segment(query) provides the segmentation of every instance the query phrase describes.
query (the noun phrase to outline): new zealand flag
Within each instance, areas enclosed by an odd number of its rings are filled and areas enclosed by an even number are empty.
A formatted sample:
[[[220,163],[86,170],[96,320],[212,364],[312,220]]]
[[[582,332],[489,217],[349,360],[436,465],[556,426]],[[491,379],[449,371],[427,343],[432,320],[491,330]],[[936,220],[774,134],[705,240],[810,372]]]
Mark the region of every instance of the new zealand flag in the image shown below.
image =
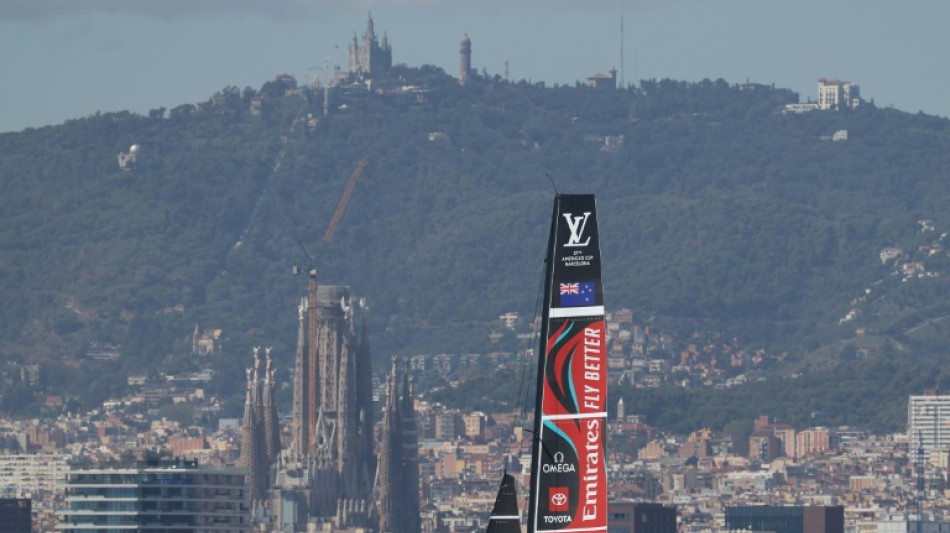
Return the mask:
[[[577,307],[590,306],[594,305],[595,299],[595,282],[571,282],[567,283],[560,283],[560,307]]]

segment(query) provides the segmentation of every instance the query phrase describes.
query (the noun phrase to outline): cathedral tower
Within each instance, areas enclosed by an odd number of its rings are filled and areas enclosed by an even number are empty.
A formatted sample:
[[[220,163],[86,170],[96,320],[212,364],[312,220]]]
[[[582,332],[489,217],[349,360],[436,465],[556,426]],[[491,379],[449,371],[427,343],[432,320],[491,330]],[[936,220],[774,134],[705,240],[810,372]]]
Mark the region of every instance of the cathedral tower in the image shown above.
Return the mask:
[[[279,431],[276,408],[273,401],[274,389],[274,372],[270,362],[270,348],[267,349],[267,366],[262,374],[260,366],[259,347],[254,347],[254,367],[246,369],[246,396],[239,465],[248,470],[248,484],[251,494],[252,505],[256,507],[266,499],[266,493],[271,483],[271,467],[276,460],[279,453]]]
[[[371,365],[371,355],[365,323],[365,305],[351,297],[349,286],[318,286],[315,269],[309,272],[307,296],[298,306],[298,339],[295,366],[292,447],[280,478],[282,490],[291,488],[295,495],[287,497],[306,508],[305,513],[310,519],[333,524],[338,528],[365,527],[370,519],[373,484],[376,468],[374,449]],[[362,311],[364,315],[360,333],[353,315]]]
[[[266,458],[268,466],[275,465],[281,450],[279,417],[276,404],[276,372],[272,364],[271,353],[271,348],[269,347],[265,349],[266,355],[266,364],[262,389],[262,400],[261,405],[263,417],[263,427]]]
[[[392,67],[392,51],[385,33],[381,42],[377,41],[372,17],[369,13],[365,32],[361,42],[357,40],[357,36],[354,32],[352,41],[349,46],[348,59],[348,69],[351,74],[367,76],[387,73]]]
[[[298,338],[295,361],[293,389],[292,435],[291,446],[291,462],[302,462],[308,456],[309,444],[309,419],[307,409],[309,396],[307,386],[309,374],[307,364],[308,360],[305,323],[305,317],[308,306],[307,298],[301,298],[298,308]]]
[[[402,392],[399,391],[397,365],[394,358],[387,388],[387,400],[383,415],[383,428],[379,456],[377,498],[379,509],[379,533],[417,533],[421,530],[418,467],[418,441],[415,412],[412,397],[412,390],[407,363],[404,374]]]

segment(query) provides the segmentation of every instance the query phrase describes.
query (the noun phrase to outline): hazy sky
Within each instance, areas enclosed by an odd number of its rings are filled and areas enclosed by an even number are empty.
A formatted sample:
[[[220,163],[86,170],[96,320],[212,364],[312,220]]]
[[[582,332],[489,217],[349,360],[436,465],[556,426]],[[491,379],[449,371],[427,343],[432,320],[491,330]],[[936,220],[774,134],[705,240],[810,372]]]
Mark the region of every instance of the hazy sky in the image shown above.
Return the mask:
[[[347,44],[357,30],[361,35],[370,9],[379,35],[388,34],[395,63],[436,65],[457,76],[460,38],[467,32],[472,40],[473,67],[503,76],[507,59],[511,78],[567,84],[616,67],[627,83],[652,77],[692,81],[722,78],[729,82],[775,83],[814,100],[818,77],[837,78],[860,84],[863,97],[883,106],[943,116],[950,115],[950,76],[945,55],[950,49],[950,2],[943,0],[801,0],[793,3],[765,0],[73,0],[0,0],[0,133],[53,124],[95,113],[124,110],[145,114],[151,109],[204,101],[227,85],[258,88],[277,74],[290,73],[303,82],[314,68],[322,70],[325,61],[345,66]],[[621,11],[624,15],[623,61],[621,65]]]

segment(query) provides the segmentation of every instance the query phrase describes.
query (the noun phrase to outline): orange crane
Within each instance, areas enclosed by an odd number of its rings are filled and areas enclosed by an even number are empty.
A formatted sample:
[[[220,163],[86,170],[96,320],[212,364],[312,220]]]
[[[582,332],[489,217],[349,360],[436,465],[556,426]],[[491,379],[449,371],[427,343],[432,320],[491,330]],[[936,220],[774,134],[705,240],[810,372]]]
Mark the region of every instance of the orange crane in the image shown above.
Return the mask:
[[[326,243],[330,243],[334,232],[339,223],[347,203],[357,180],[360,175],[363,168],[367,164],[367,159],[363,158],[358,163],[350,178],[343,195],[338,205],[324,236],[322,240]]]

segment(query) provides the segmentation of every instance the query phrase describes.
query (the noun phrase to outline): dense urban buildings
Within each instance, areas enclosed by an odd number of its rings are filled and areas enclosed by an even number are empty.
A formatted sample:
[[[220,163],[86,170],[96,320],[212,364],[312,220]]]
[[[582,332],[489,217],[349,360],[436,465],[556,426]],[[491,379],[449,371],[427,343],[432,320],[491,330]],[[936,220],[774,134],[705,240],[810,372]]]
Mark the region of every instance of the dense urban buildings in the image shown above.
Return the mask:
[[[658,430],[628,404],[621,409],[618,400],[617,417],[610,422],[610,492],[614,502],[658,503],[677,510],[677,529],[682,533],[712,533],[726,527],[725,507],[773,505],[812,507],[843,506],[846,533],[916,533],[919,522],[924,533],[950,533],[945,492],[949,487],[947,454],[933,453],[923,465],[923,491],[917,490],[916,442],[905,433],[876,436],[852,427],[793,427],[766,415],[746,422],[753,434],[731,436],[707,429],[680,436]],[[251,526],[279,532],[346,530],[381,531],[379,523],[406,524],[405,513],[417,517],[422,532],[467,533],[484,529],[501,471],[506,468],[525,492],[530,438],[521,414],[457,410],[424,399],[409,379],[449,383],[480,368],[497,367],[514,371],[530,354],[486,353],[415,355],[368,379],[373,423],[369,428],[376,452],[367,499],[341,497],[338,472],[321,471],[319,460],[292,461],[294,436],[304,409],[283,428],[284,447],[264,477],[269,487],[265,501],[251,508],[253,481],[246,490]],[[129,454],[160,450],[200,458],[200,464],[217,467],[239,464],[243,442],[256,442],[266,456],[265,424],[250,424],[259,437],[245,437],[248,427],[238,419],[220,419],[218,400],[203,393],[201,381],[163,378],[154,382],[144,378],[129,397],[111,399],[91,412],[36,420],[2,421],[0,431],[7,447],[8,470],[17,481],[3,479],[6,495],[31,498],[35,516],[71,507],[56,483],[31,484],[47,458],[87,465],[122,464]],[[317,310],[315,330],[334,328],[346,350],[314,351],[319,384],[320,367],[350,368],[343,355],[368,350],[368,332],[361,326],[364,310],[346,288],[319,287],[315,307],[306,298],[299,310],[299,365],[310,369],[309,308]],[[653,363],[653,343],[680,355],[680,368],[703,368],[707,363],[705,345],[672,347],[666,335],[631,328],[626,340],[634,350],[614,357],[644,362],[631,381],[644,389],[652,386],[639,375],[663,376],[677,369]],[[249,377],[252,421],[263,419],[267,373],[267,350],[261,350]],[[217,429],[153,417],[160,405],[189,405],[198,413],[208,413]],[[332,499],[333,514],[310,514],[316,497]],[[346,379],[344,396],[357,395],[357,380]],[[633,516],[615,509],[611,513],[616,526]],[[767,438],[772,452],[764,454],[751,443]],[[323,420],[354,417],[353,411],[344,410]],[[52,531],[56,522],[48,520],[35,531]],[[916,520],[919,496],[925,521]],[[623,329],[610,333],[623,340]],[[708,352],[723,360],[722,351]],[[331,439],[332,446],[350,447]]]
[[[243,469],[201,467],[196,460],[173,459],[167,460],[144,461],[131,468],[97,468],[72,470],[67,474],[65,486],[65,509],[60,512],[56,530],[69,533],[94,533],[138,531],[156,533],[174,531],[184,533],[245,533],[251,531],[250,499]]]
[[[610,490],[613,501],[654,502],[677,508],[677,527],[681,533],[713,533],[725,527],[725,506],[779,505],[844,507],[845,533],[917,533],[917,498],[922,495],[923,533],[948,533],[947,465],[927,460],[923,466],[923,491],[917,491],[915,445],[904,432],[875,436],[854,427],[795,427],[794,442],[828,441],[803,454],[804,446],[766,462],[754,457],[741,441],[709,429],[686,435],[669,434],[653,427],[627,404],[623,416],[610,421]],[[424,400],[418,392],[409,392],[415,403],[421,527],[422,532],[467,533],[484,529],[502,469],[507,468],[524,492],[527,460],[524,455],[508,455],[528,447],[520,413],[487,413],[462,411]],[[45,446],[7,455],[39,462],[42,455],[56,453],[74,463],[91,465],[117,463],[132,450],[174,450],[200,458],[200,465],[217,466],[235,465],[239,459],[242,428],[239,419],[221,419],[214,430],[143,415],[138,406],[177,401],[211,413],[217,400],[201,393],[200,383],[191,382],[193,389],[147,396],[139,390],[129,397],[112,399],[93,411],[45,419],[0,422],[0,432],[9,446],[35,438]],[[448,381],[477,367],[518,365],[525,354],[436,354],[409,358],[410,372],[414,379]],[[305,524],[315,530],[333,529],[365,513],[368,522],[378,497],[365,503],[342,499],[332,519],[294,519],[294,496],[307,497],[310,493],[280,485],[282,506],[270,501],[272,513],[277,506],[284,517],[264,526],[271,531],[294,531],[294,523]],[[61,510],[71,505],[63,500],[63,487],[52,484],[35,490],[23,489],[19,498],[32,498],[34,515],[42,516],[51,508]],[[373,393],[388,413],[405,400],[408,383],[400,362],[397,394],[386,394],[393,386],[391,369],[388,378],[374,379]],[[775,418],[760,417],[746,423],[788,432]],[[391,432],[386,440],[377,408],[375,432],[378,444],[399,442]],[[282,484],[290,470],[282,463],[291,451],[286,449],[276,470]],[[50,520],[34,531],[53,531],[56,521]],[[47,439],[41,435],[63,431],[65,439]],[[283,437],[289,444],[290,432],[286,428]],[[403,431],[406,443],[412,431]]]

